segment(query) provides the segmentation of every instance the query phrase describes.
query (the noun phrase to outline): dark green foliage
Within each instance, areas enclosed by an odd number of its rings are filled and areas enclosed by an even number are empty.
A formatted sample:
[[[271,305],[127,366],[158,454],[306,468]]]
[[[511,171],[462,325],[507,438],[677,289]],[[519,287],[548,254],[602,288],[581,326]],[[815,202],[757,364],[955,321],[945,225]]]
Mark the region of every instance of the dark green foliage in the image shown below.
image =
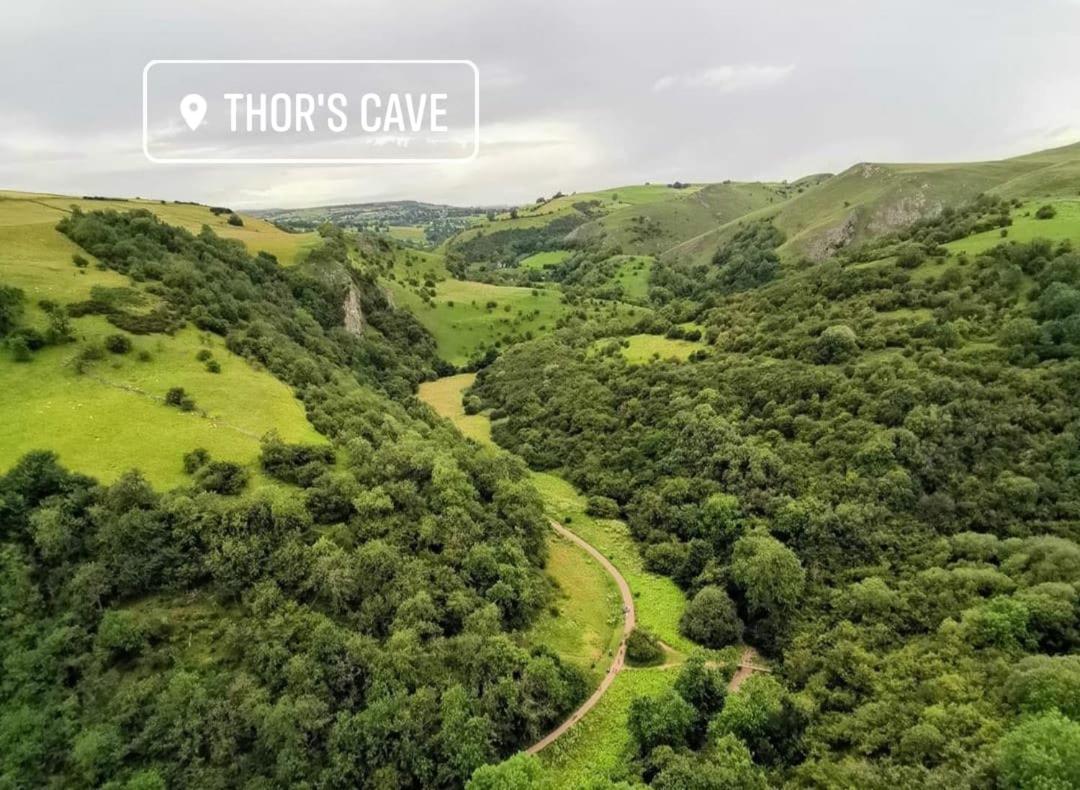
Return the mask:
[[[263,365],[293,388],[331,445],[297,448],[268,437],[262,460],[267,472],[307,487],[305,492],[219,496],[239,490],[247,470],[196,452],[183,459],[195,485],[169,493],[156,492],[135,472],[106,487],[62,469],[52,454],[29,454],[0,479],[0,781],[18,787],[462,787],[479,765],[507,757],[548,731],[586,695],[583,676],[544,650],[525,651],[515,634],[548,605],[543,566],[547,526],[541,503],[521,463],[466,442],[410,399],[414,384],[434,371],[431,338],[387,304],[372,283],[356,280],[339,262],[343,241],[331,233],[312,267],[293,273],[206,232],[196,237],[143,214],[74,213],[61,227],[108,266],[143,282],[177,316],[224,335],[231,349]],[[369,324],[358,338],[337,324],[348,288],[358,288]],[[179,386],[167,398],[176,407],[192,400]]]
[[[1051,204],[1046,204],[1037,209],[1034,215],[1036,219],[1051,219],[1056,216],[1056,209]]]
[[[658,746],[682,747],[686,745],[692,732],[697,713],[693,707],[674,691],[669,691],[657,697],[639,697],[631,703],[628,718],[628,725],[631,735],[640,755],[646,755]]]
[[[242,218],[238,215],[234,213],[230,213],[227,219],[227,223],[231,226],[242,227],[244,224]]]
[[[585,512],[594,517],[610,519],[618,518],[620,514],[620,509],[618,503],[614,500],[607,497],[599,496],[591,496],[587,498]]]
[[[731,238],[724,241],[708,263],[695,264],[674,260],[652,268],[650,274],[650,300],[657,305],[679,305],[684,299],[694,303],[690,314],[680,319],[685,321],[694,317],[702,305],[712,305],[720,295],[752,290],[772,281],[780,272],[780,262],[776,249],[784,240],[783,233],[766,219],[742,224]]]
[[[209,462],[210,458],[208,451],[203,448],[197,448],[183,456],[183,465],[185,473],[189,474],[193,474]]]
[[[165,394],[164,401],[166,405],[177,407],[182,411],[194,411],[196,407],[195,401],[186,391],[183,387],[172,387]]]
[[[205,366],[207,371],[211,373],[221,373],[221,367],[220,363],[216,360],[211,359],[206,362]]]
[[[8,334],[15,328],[23,312],[25,296],[20,289],[9,286],[0,285],[0,337]]]
[[[65,307],[48,300],[40,300],[38,305],[47,315],[48,325],[44,335],[48,345],[60,345],[70,342],[74,339],[69,316]]]
[[[126,335],[114,334],[106,337],[104,341],[105,348],[111,353],[121,355],[129,353],[132,349],[132,342]]]
[[[826,328],[820,335],[817,346],[817,360],[825,364],[845,361],[855,354],[858,349],[858,342],[855,332],[849,327],[845,325],[834,325]]]
[[[651,631],[644,627],[638,626],[632,631],[627,639],[626,658],[632,664],[640,666],[646,666],[659,663],[663,660],[664,652],[659,640]]]
[[[454,252],[471,262],[485,262],[495,264],[509,264],[521,257],[545,250],[561,247],[562,239],[571,231],[588,220],[586,216],[576,213],[555,218],[546,224],[532,227],[500,230],[476,236],[464,242],[454,245]]]
[[[195,483],[202,490],[224,495],[235,495],[241,492],[247,485],[249,478],[249,473],[245,468],[235,463],[224,461],[211,461],[199,467],[195,473]]]
[[[72,261],[77,268],[84,269],[89,265],[89,261],[82,255],[78,253],[74,253],[72,257]]]
[[[32,358],[32,353],[29,345],[25,337],[16,335],[12,337],[7,341],[8,347],[11,351],[12,357],[15,362],[29,362]]]
[[[260,462],[263,469],[271,476],[281,481],[304,486],[310,485],[314,479],[323,473],[328,466],[334,463],[334,452],[332,447],[325,445],[286,444],[275,434],[270,434],[262,439]]]
[[[730,241],[721,246],[712,259],[712,263],[722,270],[718,282],[721,289],[728,292],[745,290],[759,286],[774,278],[779,269],[779,258],[774,249],[784,242],[784,235],[768,221],[749,224],[737,232]]]
[[[964,233],[1004,226],[1010,205],[988,198],[929,220],[864,250],[868,265],[853,265],[860,252],[788,273],[756,288],[732,294],[703,270],[683,280],[679,263],[654,276],[653,290],[667,313],[702,324],[714,354],[691,364],[663,362],[629,366],[618,353],[595,353],[595,337],[574,326],[510,349],[480,373],[471,395],[504,419],[493,425],[493,437],[540,469],[557,469],[591,496],[612,499],[622,509],[648,569],[671,576],[691,597],[686,623],[696,612],[696,597],[727,593],[749,643],[768,655],[779,672],[770,679],[750,678],[724,713],[709,713],[716,738],[724,732],[745,742],[776,783],[797,786],[988,786],[995,782],[1002,737],[1026,717],[1073,705],[1070,667],[1041,665],[1080,650],[1080,580],[1077,389],[1080,378],[1080,258],[1067,243],[1006,243],[974,257],[949,256],[937,246]],[[658,782],[665,769],[647,760],[640,764],[645,778]],[[1011,746],[1011,754],[1034,754],[1042,747]]]
[[[701,589],[688,604],[680,621],[680,631],[687,637],[708,647],[718,648],[741,641],[743,632],[743,622],[739,619],[735,605],[725,591],[717,587],[709,586]]]

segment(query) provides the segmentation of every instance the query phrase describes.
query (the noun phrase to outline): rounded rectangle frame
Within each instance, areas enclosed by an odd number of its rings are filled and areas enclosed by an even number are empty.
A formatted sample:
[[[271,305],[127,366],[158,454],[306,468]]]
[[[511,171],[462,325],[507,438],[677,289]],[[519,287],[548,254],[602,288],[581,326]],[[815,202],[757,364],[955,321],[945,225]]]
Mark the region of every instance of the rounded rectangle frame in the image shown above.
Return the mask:
[[[480,143],[480,106],[479,69],[473,61],[466,59],[153,59],[144,66],[142,74],[142,143],[143,153],[149,161],[160,164],[390,164],[458,163],[475,160],[479,153]],[[148,128],[148,77],[152,68],[159,65],[268,65],[272,64],[321,65],[389,65],[408,64],[431,65],[466,65],[473,71],[474,99],[473,146],[469,155],[461,157],[374,158],[366,157],[345,158],[325,157],[159,157],[150,154]]]

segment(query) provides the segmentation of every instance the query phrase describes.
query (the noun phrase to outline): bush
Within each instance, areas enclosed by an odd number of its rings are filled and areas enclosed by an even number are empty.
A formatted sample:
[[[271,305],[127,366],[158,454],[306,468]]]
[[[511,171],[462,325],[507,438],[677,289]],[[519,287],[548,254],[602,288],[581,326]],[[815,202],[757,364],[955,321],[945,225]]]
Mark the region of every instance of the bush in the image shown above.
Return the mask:
[[[183,465],[185,473],[192,474],[210,461],[210,456],[207,450],[203,448],[196,448],[183,456]]]
[[[841,324],[828,327],[823,331],[818,340],[817,347],[817,355],[818,361],[826,364],[843,361],[851,357],[858,349],[857,335],[850,327]]]
[[[627,640],[626,658],[631,664],[642,666],[653,665],[661,662],[663,658],[663,649],[658,638],[649,630],[639,626],[632,631]]]
[[[205,348],[198,351],[196,355],[196,359],[201,362],[206,362],[212,358],[212,352],[208,349]]]
[[[140,652],[145,642],[145,635],[143,630],[130,612],[122,610],[111,610],[104,613],[97,632],[97,645],[113,657],[118,658],[124,658],[136,655]]]
[[[244,225],[243,221],[241,217],[234,213],[228,217],[227,222],[229,225],[238,227]]]
[[[132,342],[127,336],[119,334],[113,334],[105,338],[104,344],[106,349],[110,352],[116,354],[126,354],[132,350]]]
[[[180,406],[181,403],[187,395],[183,387],[172,387],[167,392],[165,396],[165,404],[173,406]]]
[[[165,396],[165,404],[178,407],[182,411],[189,412],[195,410],[196,406],[194,399],[186,393],[183,387],[172,387],[167,392]]]
[[[76,253],[72,255],[72,260],[75,266],[81,269],[85,268],[89,265],[89,261],[83,256],[80,254]]]
[[[607,497],[601,496],[588,496],[585,511],[589,515],[599,518],[614,519],[619,517],[620,513],[620,507],[616,501]]]
[[[211,461],[197,471],[196,480],[196,485],[203,490],[224,495],[236,495],[246,487],[249,477],[247,470],[238,464],[225,461]]]
[[[24,293],[19,289],[13,287],[0,285],[0,336],[5,335],[14,328],[23,311]]]
[[[330,466],[334,464],[334,451],[332,447],[325,445],[285,444],[276,434],[270,434],[262,440],[260,459],[261,467],[271,476],[278,480],[299,485],[309,485]]]
[[[1056,216],[1056,210],[1051,204],[1047,204],[1040,207],[1035,213],[1035,218],[1040,220],[1051,219]]]
[[[211,359],[207,361],[205,366],[207,371],[215,374],[220,373],[221,369],[220,363],[216,360]]]
[[[15,362],[27,362],[31,360],[32,356],[30,348],[25,338],[21,336],[14,336],[8,342],[10,348]]]
[[[707,647],[718,648],[741,641],[743,633],[743,624],[738,616],[735,605],[724,590],[715,586],[708,586],[701,589],[689,603],[680,621],[680,631],[689,638]]]

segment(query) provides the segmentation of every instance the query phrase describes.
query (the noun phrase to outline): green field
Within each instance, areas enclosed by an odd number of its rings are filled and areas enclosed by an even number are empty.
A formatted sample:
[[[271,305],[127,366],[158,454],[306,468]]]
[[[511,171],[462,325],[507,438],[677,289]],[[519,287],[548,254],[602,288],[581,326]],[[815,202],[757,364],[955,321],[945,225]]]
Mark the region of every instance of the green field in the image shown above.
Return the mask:
[[[1001,230],[993,230],[973,235],[945,245],[954,253],[976,254],[1004,242],[1029,242],[1037,238],[1042,238],[1057,241],[1069,240],[1080,244],[1080,200],[1031,200],[1012,210],[1011,215],[1013,222],[1007,229],[1007,236],[1001,237]],[[1048,204],[1054,207],[1056,215],[1049,219],[1037,219],[1034,214],[1040,207]]]
[[[668,338],[662,335],[639,334],[616,338],[605,338],[596,341],[591,348],[594,353],[602,350],[614,343],[619,343],[619,351],[630,364],[642,364],[659,360],[675,360],[686,361],[694,351],[703,350],[708,347],[700,342]]]
[[[518,264],[519,268],[542,270],[547,267],[555,265],[566,259],[571,254],[567,251],[560,250],[556,251],[546,251],[533,254],[521,260]]]
[[[452,364],[464,364],[487,348],[501,346],[508,342],[507,338],[534,335],[554,329],[555,322],[567,309],[562,300],[562,294],[557,290],[499,286],[469,281],[449,279],[437,284],[433,304],[425,302],[413,291],[395,282],[389,283],[396,305],[409,309],[435,338],[440,354]]]
[[[0,415],[0,471],[9,468],[22,454],[35,449],[53,449],[69,467],[109,482],[131,468],[139,468],[155,486],[168,487],[186,482],[181,463],[183,453],[202,446],[215,458],[243,463],[256,470],[260,436],[275,428],[289,441],[323,441],[305,418],[304,410],[286,385],[226,350],[221,339],[185,329],[174,335],[129,336],[135,348],[124,356],[108,354],[81,374],[75,372],[75,358],[90,345],[99,346],[106,335],[126,334],[96,315],[71,320],[76,341],[39,350],[28,363],[16,363],[6,349],[0,352]],[[0,199],[0,283],[23,289],[28,301],[22,324],[43,329],[47,318],[36,302],[45,298],[65,305],[89,298],[92,287],[132,287],[127,277],[92,265],[78,270],[71,256],[80,249],[53,228],[62,212],[35,198]],[[199,410],[185,414],[161,402],[168,388],[182,385],[194,398]],[[195,355],[206,348],[221,365],[221,373],[211,373]],[[150,359],[140,362],[139,352],[146,352]],[[156,300],[144,295],[147,308]],[[101,201],[81,201],[92,208]]]
[[[784,200],[781,186],[767,183],[723,183],[707,185],[699,189],[669,190],[671,197],[665,200],[626,206],[574,229],[569,238],[575,241],[602,241],[606,248],[614,252],[657,255],[680,243],[758,210],[767,208]]]
[[[526,644],[545,645],[584,672],[593,686],[599,683],[611,662],[622,635],[622,614],[619,595],[614,582],[595,560],[574,544],[553,532],[549,538],[546,571],[555,588],[554,611],[548,609],[539,616],[525,635]]]
[[[109,482],[135,467],[155,486],[168,488],[188,481],[181,464],[183,454],[201,446],[215,458],[242,463],[256,473],[260,437],[274,428],[288,441],[324,442],[307,421],[303,409],[287,386],[227,351],[219,337],[211,339],[188,328],[172,336],[133,337],[134,351],[121,357],[110,355],[79,375],[71,364],[81,349],[119,331],[99,317],[89,316],[73,321],[78,341],[67,346],[42,348],[29,363],[14,363],[6,352],[0,360],[0,391],[4,391],[0,423],[0,470],[6,470],[26,452],[36,449],[53,449],[67,466]],[[183,386],[195,400],[199,410],[187,413],[163,404],[164,393],[172,386]],[[219,374],[209,373],[195,355],[207,347],[222,366]],[[138,351],[149,351],[150,361],[138,361]]]
[[[415,226],[390,226],[388,232],[391,237],[395,239],[416,244],[422,244],[426,243],[426,235],[423,227]]]
[[[623,287],[624,299],[633,302],[644,302],[648,296],[648,284],[650,272],[655,259],[651,256],[620,255],[613,258],[619,264],[615,279]]]
[[[591,192],[581,192],[562,196],[530,208],[522,209],[522,213],[535,214],[552,214],[581,202],[598,201],[602,210],[612,211],[631,206],[643,205],[667,200],[694,193],[702,188],[700,184],[677,190],[662,184],[642,184],[610,188]]]
[[[453,278],[446,269],[442,253],[399,249],[394,252],[392,278],[384,274],[382,280],[397,306],[408,309],[435,338],[440,355],[454,365],[464,364],[490,348],[499,348],[553,331],[559,318],[571,309],[558,288],[503,286]],[[590,315],[621,313],[629,315],[643,309],[633,305],[592,300],[577,307]]]

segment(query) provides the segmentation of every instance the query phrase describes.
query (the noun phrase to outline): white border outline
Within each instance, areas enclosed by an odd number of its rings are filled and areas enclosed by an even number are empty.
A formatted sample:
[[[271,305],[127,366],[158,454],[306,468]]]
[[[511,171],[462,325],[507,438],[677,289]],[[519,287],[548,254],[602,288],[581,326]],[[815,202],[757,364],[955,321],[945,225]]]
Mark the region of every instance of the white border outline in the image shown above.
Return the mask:
[[[142,146],[144,155],[149,161],[159,164],[415,164],[460,163],[475,160],[479,154],[480,142],[480,78],[478,66],[471,60],[465,59],[152,59],[145,65],[142,74]],[[262,65],[277,64],[322,65],[360,64],[383,65],[417,64],[422,65],[467,65],[472,69],[474,77],[474,128],[472,153],[465,157],[434,158],[192,158],[156,157],[150,153],[148,143],[148,74],[155,65]]]

